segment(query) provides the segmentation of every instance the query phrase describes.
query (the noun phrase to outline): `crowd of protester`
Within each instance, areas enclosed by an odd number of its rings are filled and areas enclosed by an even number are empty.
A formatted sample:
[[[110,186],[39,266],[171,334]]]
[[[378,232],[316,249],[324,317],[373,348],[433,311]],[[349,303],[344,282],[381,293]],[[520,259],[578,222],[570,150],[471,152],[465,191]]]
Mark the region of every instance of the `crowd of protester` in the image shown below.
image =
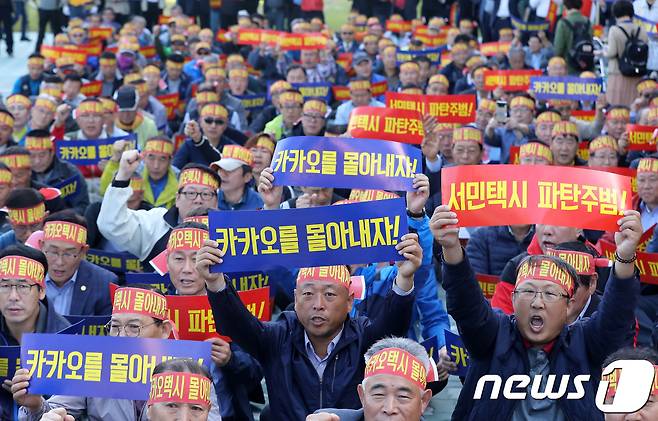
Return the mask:
[[[658,125],[658,36],[639,21],[658,22],[658,8],[653,0],[580,1],[423,1],[417,18],[417,1],[356,0],[337,29],[326,26],[323,0],[266,0],[261,14],[256,1],[180,1],[164,13],[163,1],[106,0],[102,2],[38,0],[39,31],[35,49],[0,110],[0,346],[18,346],[26,333],[57,333],[71,324],[64,315],[110,316],[108,335],[168,339],[174,327],[164,313],[146,315],[112,301],[111,284],[128,294],[140,291],[158,301],[163,295],[146,285],[125,285],[125,274],[94,263],[89,250],[134,255],[143,271],[152,271],[150,262],[165,251],[171,295],[207,296],[221,337],[211,338],[212,362],[210,371],[187,359],[173,359],[154,368],[149,401],[29,393],[30,373],[24,368],[3,383],[1,419],[64,421],[74,419],[107,420],[309,420],[439,419],[442,391],[457,368],[443,337],[446,329],[460,334],[470,358],[453,415],[454,420],[603,420],[594,398],[603,366],[618,359],[644,359],[658,365],[658,288],[641,282],[634,264],[642,235],[658,222],[658,153],[630,151],[627,124]],[[209,266],[222,266],[223,253],[211,239],[196,247],[181,247],[170,239],[193,232],[208,234],[209,210],[274,212],[284,209],[330,206],[351,198],[349,189],[277,185],[271,165],[277,141],[294,136],[350,137],[350,117],[357,107],[385,107],[384,95],[373,88],[384,82],[389,92],[435,95],[474,95],[477,103],[474,121],[465,124],[441,123],[429,114],[423,116],[422,163],[410,193],[389,192],[405,198],[410,230],[395,247],[403,258],[402,262],[362,262],[358,265],[302,268],[268,273],[274,313],[272,322],[261,322],[242,304],[233,284]],[[445,167],[517,163],[540,173],[548,165],[637,169],[637,196],[620,217],[616,233],[542,224],[460,228],[457,216],[441,199],[441,173]],[[473,399],[479,378],[494,373],[505,379],[515,374],[591,374],[582,399]],[[532,93],[484,88],[486,70],[531,70],[558,77],[602,78],[606,89],[595,101],[537,100]],[[270,29],[326,37],[325,46],[292,52],[264,43],[248,45],[237,41],[241,30]],[[116,138],[106,158],[93,165],[73,163],[55,150],[68,141]],[[25,1],[0,1],[7,54],[13,54],[12,16],[23,16],[22,39],[26,39]],[[438,63],[421,54],[398,63],[397,52],[430,50],[415,29],[421,27],[431,36],[445,35],[442,58]],[[167,400],[160,389],[165,380],[200,383],[206,397]],[[560,256],[575,254],[593,263],[602,260],[600,240],[616,245],[614,261],[585,272],[573,267]],[[330,89],[326,98],[304,96],[299,84],[326,83],[350,92],[341,102]],[[41,267],[42,275],[22,280],[6,268],[19,259]],[[492,299],[485,299],[475,274],[499,276]],[[631,419],[658,419],[657,393]],[[366,295],[361,301],[351,295],[351,277],[364,275]],[[479,50],[482,42],[509,43],[507,51],[486,56]],[[439,349],[434,362],[419,343],[434,336]],[[62,52],[93,47],[100,46],[82,62]],[[550,22],[545,31],[519,30],[518,22]],[[382,368],[382,361],[413,364],[416,372]],[[409,30],[392,31],[386,22],[410,22]],[[629,72],[629,42],[640,52]],[[658,254],[658,237],[653,235],[645,250]],[[249,99],[260,96],[267,99],[261,108],[251,108]],[[98,94],[82,94],[95,81]],[[163,103],[174,95],[175,108]],[[61,228],[77,235],[63,238]],[[589,120],[575,112],[591,111]],[[550,266],[553,277],[539,271]]]

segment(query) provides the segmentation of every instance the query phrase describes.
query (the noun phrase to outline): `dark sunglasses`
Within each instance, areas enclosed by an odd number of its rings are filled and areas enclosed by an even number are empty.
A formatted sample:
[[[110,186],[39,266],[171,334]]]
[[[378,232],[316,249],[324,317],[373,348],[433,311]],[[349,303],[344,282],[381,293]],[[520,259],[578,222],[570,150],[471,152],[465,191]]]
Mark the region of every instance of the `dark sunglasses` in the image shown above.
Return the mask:
[[[197,51],[197,55],[198,55],[202,56],[201,55],[205,56],[206,55],[210,55],[210,51],[205,49],[202,49]]]
[[[215,124],[218,125],[223,125],[227,122],[225,120],[221,119],[215,119],[210,117],[206,117],[205,119],[204,117],[204,122],[209,125]]]
[[[355,33],[353,32],[342,32],[343,35],[352,35]]]

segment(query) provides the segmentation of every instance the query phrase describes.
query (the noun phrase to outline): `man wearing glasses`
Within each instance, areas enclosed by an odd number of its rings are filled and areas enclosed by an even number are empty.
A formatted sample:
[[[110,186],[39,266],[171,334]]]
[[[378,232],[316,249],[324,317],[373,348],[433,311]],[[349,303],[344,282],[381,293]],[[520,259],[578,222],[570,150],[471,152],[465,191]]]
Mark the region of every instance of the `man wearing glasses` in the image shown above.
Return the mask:
[[[189,163],[193,163],[209,165],[221,158],[220,150],[226,145],[235,144],[232,140],[224,134],[228,125],[228,111],[224,106],[216,102],[212,102],[203,105],[200,109],[199,121],[190,120],[186,125],[184,131],[187,138],[185,142],[176,153],[173,163],[178,169]]]
[[[250,150],[238,145],[228,145],[223,148],[222,155],[222,159],[212,164],[211,168],[218,171],[221,181],[221,187],[218,198],[218,208],[221,210],[256,210],[263,207],[263,201],[257,192],[248,186],[252,182],[253,176],[253,157]]]
[[[186,164],[179,175],[178,187],[175,199],[175,205],[170,209],[156,208],[146,211],[128,209],[127,203],[132,194],[132,188],[129,187],[132,174],[137,170],[141,160],[141,156],[138,150],[129,150],[123,152],[117,173],[110,187],[106,190],[98,217],[97,224],[101,233],[107,240],[147,262],[165,250],[170,231],[187,217],[198,207],[217,208],[217,194],[221,181],[218,175],[208,167],[198,164]]]
[[[602,419],[602,414],[596,407],[594,400],[595,386],[587,384],[583,399],[569,401],[565,395],[558,399],[492,400],[492,386],[485,385],[480,401],[473,398],[477,383],[484,374],[496,373],[504,383],[513,375],[572,375],[590,375],[596,378],[606,357],[626,344],[629,326],[634,322],[634,310],[638,303],[640,284],[635,268],[636,251],[642,231],[639,212],[627,209],[618,221],[619,229],[614,235],[616,246],[615,260],[598,310],[592,316],[569,325],[569,305],[574,299],[574,287],[578,278],[576,269],[558,257],[546,255],[530,255],[520,263],[512,296],[514,311],[513,317],[494,311],[482,294],[470,264],[459,242],[457,215],[445,204],[435,210],[430,222],[430,227],[443,252],[443,285],[446,291],[448,312],[455,320],[470,356],[469,369],[453,418],[458,419],[478,419],[495,411],[499,419]]]
[[[354,37],[355,29],[353,25],[349,24],[345,24],[341,26],[340,35],[340,39],[338,43],[337,48],[338,53],[355,53],[359,50],[359,46]]]
[[[86,261],[85,256],[88,249],[87,240],[87,225],[85,219],[69,210],[65,210],[48,216],[44,221],[44,236],[40,243],[40,247],[48,262],[48,269],[45,279],[46,295],[59,315],[110,315],[112,308],[109,291],[109,283],[117,283],[117,276],[111,272]]]
[[[32,395],[27,393],[30,377],[27,369],[18,369],[9,386],[15,401],[20,407],[19,418],[33,421],[40,420],[42,415],[56,408],[65,408],[67,414],[77,419],[124,421],[146,420],[146,401],[136,401],[123,399],[89,398],[81,396],[69,396],[55,395],[46,400],[40,395]],[[173,324],[167,317],[167,305],[165,297],[161,293],[139,288],[119,288],[115,293],[111,319],[106,328],[110,336],[135,337],[153,339],[168,339],[172,331]],[[219,420],[220,418],[214,391],[209,395],[212,403],[209,420]],[[141,303],[153,303],[148,309]]]
[[[265,125],[264,132],[271,134],[278,140],[284,137],[288,137],[295,124],[297,124],[302,116],[302,111],[303,99],[302,94],[297,90],[291,89],[280,93],[279,100],[281,107],[281,115],[276,117]]]
[[[302,111],[302,117],[300,122],[295,124],[288,135],[283,137],[302,136],[324,136],[326,125],[327,105],[324,101],[316,99],[309,99],[303,104]]]

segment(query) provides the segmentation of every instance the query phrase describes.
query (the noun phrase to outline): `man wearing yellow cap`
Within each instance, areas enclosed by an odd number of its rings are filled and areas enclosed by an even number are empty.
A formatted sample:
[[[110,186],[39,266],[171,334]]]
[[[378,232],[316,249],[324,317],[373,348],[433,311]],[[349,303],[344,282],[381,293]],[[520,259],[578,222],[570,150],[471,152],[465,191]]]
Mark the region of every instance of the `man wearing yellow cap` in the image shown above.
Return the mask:
[[[208,240],[197,254],[197,269],[205,280],[214,317],[221,334],[226,334],[261,363],[270,393],[270,408],[273,418],[280,420],[299,420],[322,407],[358,408],[360,404],[353,386],[363,380],[363,353],[377,340],[388,335],[404,335],[408,328],[414,300],[413,283],[414,274],[421,263],[422,253],[416,234],[405,234],[396,248],[405,259],[399,266],[398,275],[384,305],[396,311],[381,312],[376,319],[348,317],[353,301],[350,272],[346,265],[303,268],[299,270],[296,283],[294,312],[284,312],[278,322],[262,323],[252,316],[240,301],[233,285],[225,283],[224,274],[209,273],[209,265],[219,263],[221,267],[223,253],[216,242]]]
[[[38,95],[41,83],[43,78],[45,58],[39,53],[37,52],[30,55],[27,60],[28,74],[19,77],[14,84],[12,91],[13,94],[20,94],[30,98]]]
[[[618,221],[619,229],[615,233],[616,253],[603,298],[597,310],[592,316],[568,325],[568,312],[578,275],[573,267],[560,258],[541,254],[529,256],[521,261],[511,297],[515,315],[510,316],[493,310],[484,297],[458,238],[459,220],[446,204],[436,209],[429,225],[435,238],[442,248],[443,285],[446,290],[448,311],[456,321],[463,342],[471,357],[468,371],[453,418],[458,419],[479,419],[485,414],[494,414],[499,419],[560,419],[583,418],[601,420],[602,415],[595,405],[595,387],[585,386],[584,396],[577,400],[569,400],[565,394],[559,398],[538,400],[528,395],[525,400],[494,399],[491,386],[485,385],[480,399],[474,399],[475,386],[483,375],[494,373],[500,376],[504,385],[514,375],[558,375],[596,375],[608,355],[627,343],[629,326],[634,323],[634,311],[638,302],[640,285],[635,266],[636,252],[642,231],[639,212],[632,210],[624,210]]]
[[[380,107],[384,107],[383,103],[373,98],[371,91],[371,84],[369,80],[360,78],[356,78],[349,82],[350,100],[342,103],[337,109],[334,124],[338,126],[348,126],[350,115],[353,109],[363,106]]]
[[[218,197],[218,209],[223,210],[254,210],[263,208],[263,201],[259,195],[253,189],[249,188],[249,184],[253,179],[253,157],[250,150],[238,145],[225,145],[222,151],[222,158],[218,161],[211,164],[211,168],[217,171],[221,179],[221,187]]]

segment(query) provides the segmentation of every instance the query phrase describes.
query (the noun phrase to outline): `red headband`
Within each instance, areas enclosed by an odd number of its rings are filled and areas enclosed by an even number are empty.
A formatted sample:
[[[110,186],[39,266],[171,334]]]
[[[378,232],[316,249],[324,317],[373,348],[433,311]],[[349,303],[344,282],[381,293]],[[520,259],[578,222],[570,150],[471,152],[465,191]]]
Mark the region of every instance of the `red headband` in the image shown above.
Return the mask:
[[[87,229],[80,225],[62,221],[50,221],[45,223],[43,228],[44,234],[44,241],[54,240],[57,241],[63,241],[77,245],[82,246],[86,245],[87,239]]]
[[[179,403],[195,404],[210,408],[211,406],[211,380],[202,375],[185,372],[166,372],[153,375],[151,379],[151,387],[147,404],[148,405],[159,403],[168,403],[172,402]]]
[[[12,255],[10,256],[6,256],[0,259],[0,279],[14,279],[27,280],[45,289],[45,269],[42,263],[27,257]]]
[[[112,314],[140,314],[160,320],[167,320],[167,303],[166,298],[162,295],[153,291],[136,288],[123,287],[116,290],[114,297]]]
[[[367,361],[364,375],[364,379],[377,375],[386,374],[401,377],[417,385],[421,390],[425,390],[427,381],[427,370],[421,361],[407,351],[397,348],[386,348],[376,353]]]
[[[341,285],[349,290],[351,281],[351,276],[346,266],[319,266],[321,267],[301,268],[299,271],[297,278],[297,284],[298,286],[303,283],[309,281],[330,281]]]
[[[544,257],[536,261],[526,260],[518,269],[516,283],[517,286],[526,281],[533,280],[545,280],[550,281],[560,286],[566,290],[569,296],[573,295],[574,285],[574,281],[569,273],[565,269],[560,267],[553,261]]]
[[[204,241],[209,238],[208,231],[196,228],[180,228],[172,230],[167,245],[167,252],[170,253],[179,250],[199,250],[203,244]]]

